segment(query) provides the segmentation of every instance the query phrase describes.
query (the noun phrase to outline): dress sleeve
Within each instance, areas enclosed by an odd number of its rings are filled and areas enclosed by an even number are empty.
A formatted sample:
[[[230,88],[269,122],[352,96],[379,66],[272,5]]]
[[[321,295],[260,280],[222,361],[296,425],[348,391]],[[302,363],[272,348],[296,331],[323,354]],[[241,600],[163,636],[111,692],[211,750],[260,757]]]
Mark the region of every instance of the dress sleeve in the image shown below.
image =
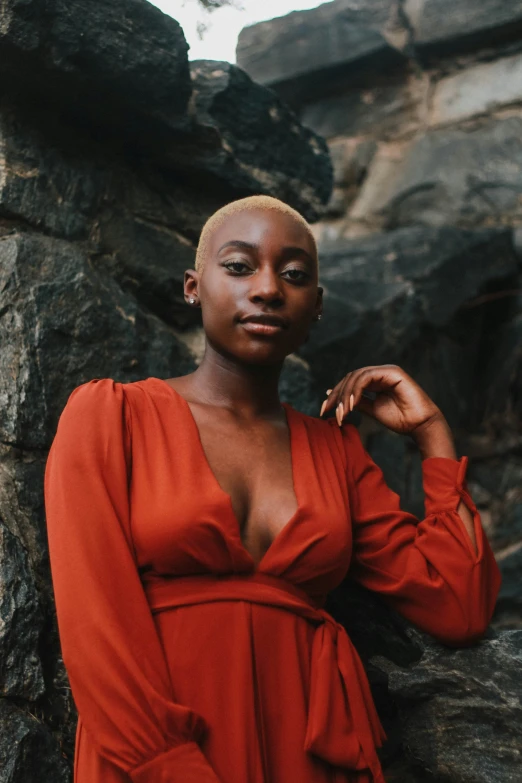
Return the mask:
[[[465,479],[468,461],[465,456],[458,460],[440,457],[430,457],[422,461],[423,486],[425,498],[425,518],[421,520],[400,508],[400,497],[386,485],[382,472],[364,448],[357,428],[349,422],[342,428],[347,464],[348,483],[353,532],[353,551],[348,577],[369,589],[378,592],[389,605],[422,630],[449,646],[466,646],[480,640],[491,621],[501,584],[501,572],[481,523],[478,511],[468,491]],[[477,553],[457,509],[462,499],[472,514],[477,545]]]
[[[218,783],[218,779],[198,744],[207,727],[202,716],[174,701],[167,663],[139,575],[130,526],[129,493],[131,462],[131,420],[123,384],[107,378],[92,380],[74,389],[63,409],[45,467],[44,492],[51,571],[62,653],[77,711],[99,753],[127,774],[134,783],[182,782]]]

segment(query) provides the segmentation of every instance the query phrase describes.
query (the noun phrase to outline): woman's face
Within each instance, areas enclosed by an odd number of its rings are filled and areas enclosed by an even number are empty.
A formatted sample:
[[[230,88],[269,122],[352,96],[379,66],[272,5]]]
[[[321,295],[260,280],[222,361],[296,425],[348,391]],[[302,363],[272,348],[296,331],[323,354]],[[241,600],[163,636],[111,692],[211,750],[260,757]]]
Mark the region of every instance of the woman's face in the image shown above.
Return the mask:
[[[188,296],[197,293],[201,305],[204,330],[208,342],[221,354],[249,363],[280,363],[306,341],[311,324],[322,308],[322,289],[318,287],[317,259],[314,244],[303,227],[289,215],[273,210],[256,209],[242,211],[228,217],[212,234],[202,274],[186,272],[185,291]],[[281,323],[262,323],[245,320],[252,316],[276,320]]]

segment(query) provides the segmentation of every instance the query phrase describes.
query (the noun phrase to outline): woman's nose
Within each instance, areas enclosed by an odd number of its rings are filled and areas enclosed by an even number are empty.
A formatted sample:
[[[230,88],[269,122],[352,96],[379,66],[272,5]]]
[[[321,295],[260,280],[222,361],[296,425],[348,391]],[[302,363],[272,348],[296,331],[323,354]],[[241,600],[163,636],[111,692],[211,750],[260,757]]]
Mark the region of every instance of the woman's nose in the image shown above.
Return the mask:
[[[252,301],[282,299],[283,297],[281,281],[277,273],[273,270],[266,268],[264,270],[259,269],[257,273],[251,277],[252,284],[250,288],[250,298]]]

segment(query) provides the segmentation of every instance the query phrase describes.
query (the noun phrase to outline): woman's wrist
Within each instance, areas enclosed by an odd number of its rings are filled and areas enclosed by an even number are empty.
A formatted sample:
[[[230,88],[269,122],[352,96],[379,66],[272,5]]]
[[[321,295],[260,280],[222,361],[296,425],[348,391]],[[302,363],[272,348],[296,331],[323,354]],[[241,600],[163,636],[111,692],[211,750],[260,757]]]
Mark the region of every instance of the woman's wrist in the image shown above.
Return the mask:
[[[423,460],[432,457],[443,457],[451,459],[457,459],[457,455],[453,435],[451,430],[444,416],[440,413],[418,427],[411,433],[411,437],[415,440]]]

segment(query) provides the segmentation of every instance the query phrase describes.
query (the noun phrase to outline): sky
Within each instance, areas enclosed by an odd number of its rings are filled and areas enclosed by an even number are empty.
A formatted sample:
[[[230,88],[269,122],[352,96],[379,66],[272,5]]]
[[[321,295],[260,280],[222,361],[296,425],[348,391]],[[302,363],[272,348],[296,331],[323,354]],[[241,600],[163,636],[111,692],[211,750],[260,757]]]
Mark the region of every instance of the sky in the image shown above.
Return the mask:
[[[202,10],[197,0],[150,0],[164,12],[174,17],[180,24],[184,31],[185,37],[190,46],[189,59],[209,59],[224,60],[232,63],[236,62],[235,51],[238,35],[242,28],[253,23],[285,15],[291,11],[316,7],[322,0],[237,0],[242,6],[242,10],[227,7],[207,13]],[[197,26],[199,21],[208,26],[202,39],[198,38]]]

